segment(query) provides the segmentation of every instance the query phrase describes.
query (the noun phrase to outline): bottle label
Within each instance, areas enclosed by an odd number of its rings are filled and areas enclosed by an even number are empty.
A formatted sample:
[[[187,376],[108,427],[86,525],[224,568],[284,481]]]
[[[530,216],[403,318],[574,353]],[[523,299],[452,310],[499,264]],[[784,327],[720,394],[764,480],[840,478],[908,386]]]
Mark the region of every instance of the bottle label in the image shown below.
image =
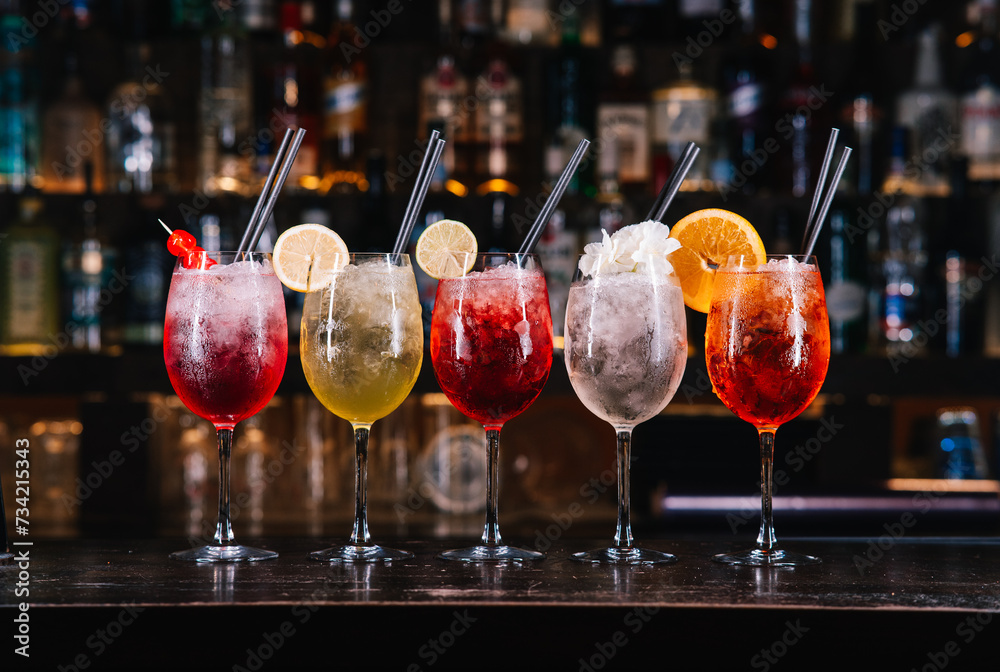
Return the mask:
[[[730,118],[737,119],[745,118],[754,114],[759,111],[762,105],[762,99],[763,95],[762,86],[758,83],[751,83],[739,86],[730,92],[728,99],[727,109],[727,113]]]
[[[324,133],[326,137],[335,137],[342,134],[363,132],[366,128],[367,116],[367,88],[364,82],[350,79],[342,79],[328,78],[326,82],[324,101],[325,126]]]
[[[858,319],[863,315],[866,303],[866,291],[859,283],[850,281],[831,283],[825,292],[826,296],[827,310],[831,321],[849,322]]]
[[[961,109],[961,123],[962,151],[970,158],[970,177],[973,177],[973,170],[979,165],[996,162],[1000,157],[1000,90],[992,86],[984,86],[963,98]]]
[[[45,338],[46,322],[46,308],[45,295],[45,265],[46,251],[44,246],[30,241],[15,241],[6,243],[10,246],[9,255],[10,264],[7,269],[8,277],[8,296],[10,307],[6,317],[8,339],[12,342],[39,341]]]
[[[468,130],[471,124],[467,123],[469,112],[460,107],[468,94],[466,82],[462,79],[458,79],[453,86],[445,87],[438,85],[436,76],[432,74],[425,78],[422,84],[421,106],[418,132],[422,135],[428,133],[427,129],[432,123],[444,128],[443,134],[452,142],[468,141]]]
[[[476,109],[475,140],[480,143],[488,143],[494,138],[502,137],[505,144],[520,143],[523,139],[524,128],[523,117],[523,101],[520,81],[511,76],[503,87],[493,87],[482,77],[477,84],[476,96],[478,105]]]
[[[649,138],[649,113],[646,105],[636,104],[602,104],[597,111],[598,138],[604,143],[605,151],[613,151],[617,156],[618,176],[619,182],[644,182],[648,180],[650,169]]]
[[[715,99],[709,96],[694,95],[690,96],[665,96],[655,101],[653,111],[653,142],[658,143],[679,143],[691,141],[706,147],[710,138],[711,125],[715,112]]]

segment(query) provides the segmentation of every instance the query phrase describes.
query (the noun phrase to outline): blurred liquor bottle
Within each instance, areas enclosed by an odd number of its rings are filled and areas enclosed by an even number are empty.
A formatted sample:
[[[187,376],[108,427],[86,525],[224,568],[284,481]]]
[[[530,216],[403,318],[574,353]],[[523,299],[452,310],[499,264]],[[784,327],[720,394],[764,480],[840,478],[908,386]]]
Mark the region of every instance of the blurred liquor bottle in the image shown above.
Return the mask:
[[[20,215],[16,222],[6,230],[0,246],[0,295],[4,309],[0,317],[0,353],[11,355],[40,355],[46,348],[59,347],[57,335],[59,316],[58,293],[58,269],[59,240],[55,231],[42,215],[43,202],[36,194],[28,193],[20,199]]]
[[[368,130],[368,108],[369,96],[367,58],[363,47],[356,38],[361,34],[354,23],[355,3],[351,0],[337,0],[336,15],[327,43],[326,73],[323,82],[323,146],[322,150],[323,176],[322,190],[348,194],[359,192],[364,184],[364,161]]]
[[[593,119],[593,109],[584,93],[592,88],[584,86],[583,77],[587,64],[580,40],[580,14],[574,11],[565,14],[562,18],[559,57],[555,64],[554,80],[550,84],[556,97],[556,126],[552,137],[549,142],[549,148],[557,150],[560,156],[552,159],[562,166],[566,165],[576,150],[581,140],[592,137]],[[567,195],[571,197],[577,194],[593,195],[593,175],[592,162],[586,161],[574,172],[567,189]],[[553,179],[557,181],[562,168],[556,171]],[[550,168],[546,159],[546,171]]]
[[[950,191],[951,159],[959,151],[955,136],[959,129],[958,120],[958,108],[956,96],[944,86],[942,64],[939,43],[941,29],[939,24],[933,24],[922,31],[919,36],[913,86],[900,94],[897,100],[895,119],[897,125],[907,129],[911,145],[910,160],[914,166],[920,166],[919,186],[927,195],[947,197]]]
[[[198,185],[207,194],[230,192],[241,194],[249,194],[251,183],[250,153],[242,143],[252,142],[252,89],[250,47],[245,28],[236,9],[235,0],[219,0],[217,12],[207,12],[206,27],[201,36],[201,66],[198,114],[199,154],[198,163]]]
[[[615,191],[639,192],[647,189],[651,171],[649,101],[648,93],[638,84],[637,70],[638,58],[634,45],[620,44],[613,48],[611,62],[611,82],[601,93],[596,112],[596,142],[600,143],[601,155],[597,157],[598,171],[597,179],[599,192],[602,184],[610,171],[599,169],[602,164],[607,167],[616,166]]]
[[[718,109],[718,90],[693,78],[693,62],[689,59],[678,59],[678,78],[666,86],[654,90],[652,94],[652,149],[653,189],[657,193],[666,181],[688,142],[695,142],[701,150],[681,188],[686,191],[715,189],[710,177],[709,168],[714,155],[713,129]]]
[[[1000,179],[1000,50],[997,46],[997,0],[979,0],[972,6],[976,9],[971,42],[963,51],[963,63],[964,83],[960,96],[961,148],[968,161],[968,178],[973,192],[982,192],[994,182]]]
[[[509,0],[506,4],[504,27],[500,31],[502,39],[510,43],[519,45],[554,46],[557,36],[554,23],[549,15],[549,0]],[[573,7],[571,11],[575,13],[577,7]],[[560,19],[564,16],[556,14]]]
[[[257,105],[259,158],[255,167],[257,180],[264,180],[273,162],[273,158],[286,130],[303,128],[307,130],[284,188],[290,191],[312,190],[319,188],[319,148],[321,135],[319,94],[320,90],[319,66],[321,51],[315,40],[316,32],[305,27],[312,28],[315,21],[315,4],[310,1],[300,3],[286,0],[280,4],[280,48],[276,62],[264,68],[265,74],[264,99]]]
[[[911,358],[926,353],[930,337],[920,321],[924,316],[924,296],[928,258],[928,216],[926,204],[919,194],[919,188],[906,172],[906,162],[909,155],[906,130],[897,126],[893,131],[889,172],[879,198],[872,201],[865,214],[872,222],[858,222],[870,226],[867,236],[868,254],[872,277],[869,311],[870,324],[869,333],[873,351],[893,357]]]
[[[156,233],[159,217],[169,222],[170,216],[165,212],[162,197],[140,197],[139,208],[145,214],[130,229],[129,239],[124,245],[124,266],[132,277],[125,291],[123,339],[125,343],[134,345],[157,346],[162,344],[166,303],[172,270],[175,259],[167,251],[162,232]],[[198,242],[209,244],[203,237]]]
[[[122,32],[129,37],[124,49],[128,73],[126,79],[114,88],[107,102],[107,117],[110,123],[107,134],[107,183],[111,191],[148,193],[154,190],[173,191],[177,188],[177,157],[176,114],[164,90],[163,81],[168,74],[151,61],[151,44],[148,40],[149,18],[143,13],[144,5],[137,3],[122,15]]]
[[[883,159],[886,153],[882,139],[884,131],[885,117],[882,94],[886,78],[879,67],[885,60],[878,35],[878,24],[873,0],[857,0],[854,5],[852,62],[846,80],[846,94],[841,100],[839,108],[839,123],[844,132],[841,141],[854,150],[839,186],[847,193],[864,197],[871,194],[877,185],[876,181],[884,174]],[[825,148],[824,137],[817,137],[814,142]],[[822,126],[815,126],[821,136],[827,132]]]
[[[102,191],[105,173],[104,164],[104,133],[101,129],[101,112],[86,91],[79,67],[79,35],[75,20],[71,20],[63,60],[63,80],[61,94],[45,111],[42,123],[41,169],[45,191],[51,193],[84,193],[86,189],[84,166],[91,162],[95,171],[95,189]]]
[[[116,251],[99,234],[99,216],[96,197],[93,192],[92,168],[88,165],[86,172],[87,191],[80,209],[81,227],[75,241],[63,250],[64,304],[63,313],[75,327],[69,333],[69,346],[80,351],[99,352],[106,349],[117,341],[117,335],[112,332],[113,299],[125,289],[124,281],[112,276],[116,260]]]
[[[6,36],[16,36],[17,40],[10,40],[6,49],[0,50],[0,189],[20,194],[30,185],[39,187],[38,168],[40,145],[39,123],[39,82],[37,68],[37,52],[34,37],[28,38],[21,35],[21,21],[26,12],[22,13],[20,0],[3,0],[0,4],[0,32]]]
[[[738,4],[739,32],[725,58],[722,69],[725,104],[724,117],[726,139],[719,143],[729,142],[728,153],[735,174],[739,174],[742,179],[730,181],[734,189],[750,195],[769,183],[770,154],[763,144],[769,139],[768,126],[774,122],[769,116],[770,100],[769,80],[775,65],[773,53],[777,43],[776,38],[764,30],[755,0],[741,0]]]
[[[812,31],[813,27],[813,0],[793,0],[791,20],[794,33],[794,52],[795,64],[791,78],[777,99],[777,120],[775,127],[780,147],[776,155],[774,183],[777,192],[799,197],[811,192],[815,175],[814,169],[819,163],[826,144],[826,132],[830,125],[824,122],[824,110],[831,94],[816,78],[813,61]],[[823,137],[817,140],[816,129],[821,129]]]

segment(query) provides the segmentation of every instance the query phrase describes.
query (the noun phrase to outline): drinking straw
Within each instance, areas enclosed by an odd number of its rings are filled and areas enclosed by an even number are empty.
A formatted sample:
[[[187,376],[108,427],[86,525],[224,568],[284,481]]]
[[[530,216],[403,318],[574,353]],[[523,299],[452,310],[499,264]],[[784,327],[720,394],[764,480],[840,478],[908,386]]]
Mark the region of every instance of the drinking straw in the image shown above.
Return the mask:
[[[427,167],[437,143],[440,133],[437,129],[433,130],[427,143],[421,165],[418,171],[411,195],[402,219],[401,226],[393,247],[393,253],[398,254],[402,252],[410,235],[411,231],[406,231],[406,224],[411,218],[421,185],[427,173]]]
[[[664,214],[678,190],[690,167],[683,169],[684,164],[688,162],[688,158],[692,155],[696,156],[699,150],[695,143],[689,141],[664,184],[652,206],[646,219],[650,220],[661,221]]]
[[[267,201],[261,214],[255,225],[255,230],[250,240],[246,251],[253,252],[262,235],[267,222],[271,215],[277,199],[291,169],[305,135],[305,129],[299,128],[296,132],[284,160],[276,181],[268,196]]]
[[[837,189],[837,186],[846,167],[847,162],[852,150],[850,147],[845,147],[834,175],[831,183],[827,191],[813,224],[808,246],[804,253],[807,257],[812,254],[813,249],[818,239],[819,234]]]
[[[435,146],[428,165],[428,169],[421,183],[415,187],[417,197],[409,217],[403,223],[397,243],[393,250],[396,255],[403,252],[412,232],[433,178],[434,173],[442,155],[446,141],[440,138]]]
[[[557,206],[573,175],[583,158],[590,144],[589,140],[582,139],[573,155],[565,167],[556,184],[531,227],[528,235],[519,250],[518,254],[527,254],[531,252],[539,240],[549,218]]]
[[[832,127],[818,178],[815,187],[813,197],[802,240],[802,248],[804,249],[808,241],[811,237],[811,231],[818,207],[820,203],[820,199],[829,168],[832,162],[836,142],[839,135],[839,129]]]
[[[265,181],[258,199],[256,203],[238,247],[238,252],[245,252],[248,248],[248,244],[256,228],[257,222],[282,160],[293,131],[289,128],[285,132],[284,137],[277,151],[273,162]]]

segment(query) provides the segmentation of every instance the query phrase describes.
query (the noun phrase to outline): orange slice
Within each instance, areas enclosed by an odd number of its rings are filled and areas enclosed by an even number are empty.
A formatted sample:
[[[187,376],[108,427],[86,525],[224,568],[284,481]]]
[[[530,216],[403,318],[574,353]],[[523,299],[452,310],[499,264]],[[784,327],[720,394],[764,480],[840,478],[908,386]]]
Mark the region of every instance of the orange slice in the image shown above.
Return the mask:
[[[691,213],[679,221],[671,228],[670,237],[678,240],[682,247],[669,254],[668,258],[680,280],[685,304],[695,310],[705,313],[709,312],[717,266],[726,262],[729,257],[742,255],[755,258],[757,264],[766,263],[766,252],[760,237],[751,224],[744,218],[730,211],[719,209],[706,209]]]

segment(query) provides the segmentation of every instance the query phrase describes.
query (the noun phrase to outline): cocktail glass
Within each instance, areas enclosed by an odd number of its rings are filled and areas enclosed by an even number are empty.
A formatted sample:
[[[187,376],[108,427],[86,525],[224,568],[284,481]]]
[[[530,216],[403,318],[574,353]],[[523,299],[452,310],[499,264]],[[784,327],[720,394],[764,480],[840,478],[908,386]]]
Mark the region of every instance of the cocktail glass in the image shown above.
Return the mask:
[[[472,269],[463,277],[442,279],[438,285],[431,326],[431,357],[436,377],[443,392],[459,411],[484,425],[487,436],[487,513],[481,545],[444,552],[439,558],[471,562],[505,562],[543,559],[544,553],[505,545],[502,540],[498,525],[499,435],[504,423],[523,412],[537,398],[549,375],[552,356],[552,323],[544,275],[537,254],[478,254]]]
[[[170,558],[204,563],[254,561],[275,558],[278,553],[235,544],[230,518],[230,462],[234,427],[239,422],[256,414],[271,400],[281,380],[287,359],[287,328],[282,287],[272,268],[269,253],[198,252],[195,267],[185,268],[182,256],[178,259],[173,272],[167,303],[164,338],[164,358],[172,386],[188,409],[213,423],[217,431],[220,459],[219,515],[213,544],[173,553]],[[213,259],[217,264],[207,269],[204,259]]]
[[[676,562],[676,557],[670,554],[634,546],[630,523],[630,475],[631,437],[634,427],[660,413],[678,389],[685,368],[687,355],[686,318],[682,292],[677,277],[658,259],[650,257],[633,272],[584,274],[578,269],[570,289],[565,318],[565,363],[571,384],[582,403],[593,413],[611,424],[617,436],[618,486],[618,523],[613,546],[575,554],[571,557],[577,561],[607,564],[648,564]],[[605,266],[599,258],[594,268]]]
[[[395,410],[409,394],[418,376],[423,356],[423,329],[416,283],[408,254],[357,253],[348,255],[336,264],[338,268],[321,288],[307,293],[304,302],[300,341],[301,359],[307,382],[321,403],[335,415],[350,422],[354,430],[356,455],[354,528],[348,543],[310,553],[310,559],[331,562],[370,562],[398,560],[412,557],[411,553],[374,544],[369,533],[367,519],[367,464],[369,435],[372,424]]]
[[[796,255],[768,255],[766,265],[735,256],[718,268],[706,331],[706,356],[708,371],[715,393],[731,411],[757,428],[760,442],[762,505],[761,525],[756,548],[743,552],[717,555],[713,559],[722,563],[761,566],[790,566],[819,563],[819,558],[778,549],[772,514],[772,475],[775,432],[779,426],[797,416],[813,401],[824,381],[830,357],[830,334],[823,285],[815,258]]]

